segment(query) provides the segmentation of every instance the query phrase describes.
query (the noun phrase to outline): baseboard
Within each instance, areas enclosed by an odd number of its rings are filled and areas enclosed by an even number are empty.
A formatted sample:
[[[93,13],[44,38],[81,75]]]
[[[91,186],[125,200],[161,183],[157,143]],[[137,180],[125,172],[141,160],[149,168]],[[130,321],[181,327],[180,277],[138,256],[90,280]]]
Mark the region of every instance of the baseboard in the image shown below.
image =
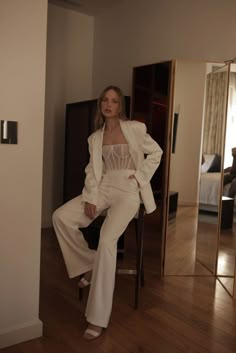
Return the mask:
[[[30,340],[37,338],[42,336],[42,331],[43,325],[41,321],[37,319],[37,321],[26,323],[22,325],[12,327],[5,330],[1,330],[0,333],[0,349],[10,346],[14,345]]]

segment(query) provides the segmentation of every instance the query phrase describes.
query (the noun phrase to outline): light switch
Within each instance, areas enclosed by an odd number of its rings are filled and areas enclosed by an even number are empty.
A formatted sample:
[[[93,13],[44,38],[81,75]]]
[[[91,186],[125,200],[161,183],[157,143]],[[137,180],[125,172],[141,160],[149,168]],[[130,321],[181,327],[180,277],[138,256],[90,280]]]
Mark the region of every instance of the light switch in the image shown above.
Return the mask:
[[[16,121],[1,120],[1,143],[4,144],[17,144],[17,138],[18,122]]]

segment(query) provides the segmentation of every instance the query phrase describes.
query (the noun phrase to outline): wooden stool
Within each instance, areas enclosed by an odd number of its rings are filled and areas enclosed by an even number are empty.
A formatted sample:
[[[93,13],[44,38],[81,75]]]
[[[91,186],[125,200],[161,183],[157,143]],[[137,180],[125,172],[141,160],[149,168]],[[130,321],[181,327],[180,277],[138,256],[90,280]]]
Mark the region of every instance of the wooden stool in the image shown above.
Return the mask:
[[[135,281],[134,304],[134,308],[137,309],[139,304],[139,289],[144,286],[144,280],[143,257],[143,241],[144,225],[144,221],[145,209],[143,203],[141,203],[138,211],[134,218],[136,239],[136,267],[133,269],[117,269],[116,273],[121,274],[136,275]],[[85,228],[80,228],[85,238],[88,243],[90,248],[96,249],[99,241],[99,234],[101,226],[105,218],[104,212],[101,217],[100,215],[89,227]],[[83,288],[79,288],[79,299],[82,300],[83,292]],[[93,239],[93,243],[91,243],[91,238]],[[119,246],[118,251],[119,253]]]

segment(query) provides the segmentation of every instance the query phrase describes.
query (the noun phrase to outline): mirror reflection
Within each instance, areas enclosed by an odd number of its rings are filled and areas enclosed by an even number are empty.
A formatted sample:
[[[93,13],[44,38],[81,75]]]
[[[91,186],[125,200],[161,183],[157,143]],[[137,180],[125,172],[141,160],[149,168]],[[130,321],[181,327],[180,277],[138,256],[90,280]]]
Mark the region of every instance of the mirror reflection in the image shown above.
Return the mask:
[[[225,218],[223,214],[219,218],[219,213],[222,177],[222,154],[224,143],[224,131],[226,111],[227,101],[228,77],[228,65],[220,66],[213,66],[209,68],[206,79],[206,90],[205,99],[204,122],[202,148],[202,158],[200,170],[199,210],[197,237],[197,243],[196,260],[208,272],[205,274],[216,274],[216,265],[218,245],[219,220],[225,223]],[[224,204],[225,200],[223,200],[222,205]]]
[[[176,216],[169,220],[166,237],[166,246],[164,270],[164,275],[211,275],[215,273],[217,250],[218,246],[218,211],[221,187],[221,171],[223,139],[222,133],[224,124],[227,95],[227,68],[224,64],[187,61],[177,61],[174,81],[174,112],[172,132],[172,151],[170,161],[170,182],[169,186],[170,194],[169,202],[171,207],[171,194],[174,192],[178,194],[178,204]]]
[[[235,283],[235,269],[236,247],[236,225],[235,223],[236,219],[235,215],[236,209],[236,151],[236,64],[230,64],[230,70],[228,86],[228,96],[227,113],[225,137],[224,154],[223,186],[222,211],[221,229],[220,232],[217,265],[217,276],[225,288],[231,295],[235,296],[235,289],[234,291]]]

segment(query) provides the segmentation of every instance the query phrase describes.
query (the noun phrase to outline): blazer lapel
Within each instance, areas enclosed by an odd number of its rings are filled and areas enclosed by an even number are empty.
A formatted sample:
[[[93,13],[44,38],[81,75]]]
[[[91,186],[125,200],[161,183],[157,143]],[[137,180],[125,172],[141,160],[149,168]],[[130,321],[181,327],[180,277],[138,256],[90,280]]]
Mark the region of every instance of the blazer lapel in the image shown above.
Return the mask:
[[[129,150],[133,161],[136,168],[138,168],[139,162],[139,151],[134,132],[133,132],[129,123],[129,121],[126,121],[120,120],[120,123],[121,129],[129,146]]]
[[[97,131],[94,137],[93,150],[93,164],[95,176],[98,183],[100,182],[102,175],[102,148],[103,138],[104,126],[103,128]]]

